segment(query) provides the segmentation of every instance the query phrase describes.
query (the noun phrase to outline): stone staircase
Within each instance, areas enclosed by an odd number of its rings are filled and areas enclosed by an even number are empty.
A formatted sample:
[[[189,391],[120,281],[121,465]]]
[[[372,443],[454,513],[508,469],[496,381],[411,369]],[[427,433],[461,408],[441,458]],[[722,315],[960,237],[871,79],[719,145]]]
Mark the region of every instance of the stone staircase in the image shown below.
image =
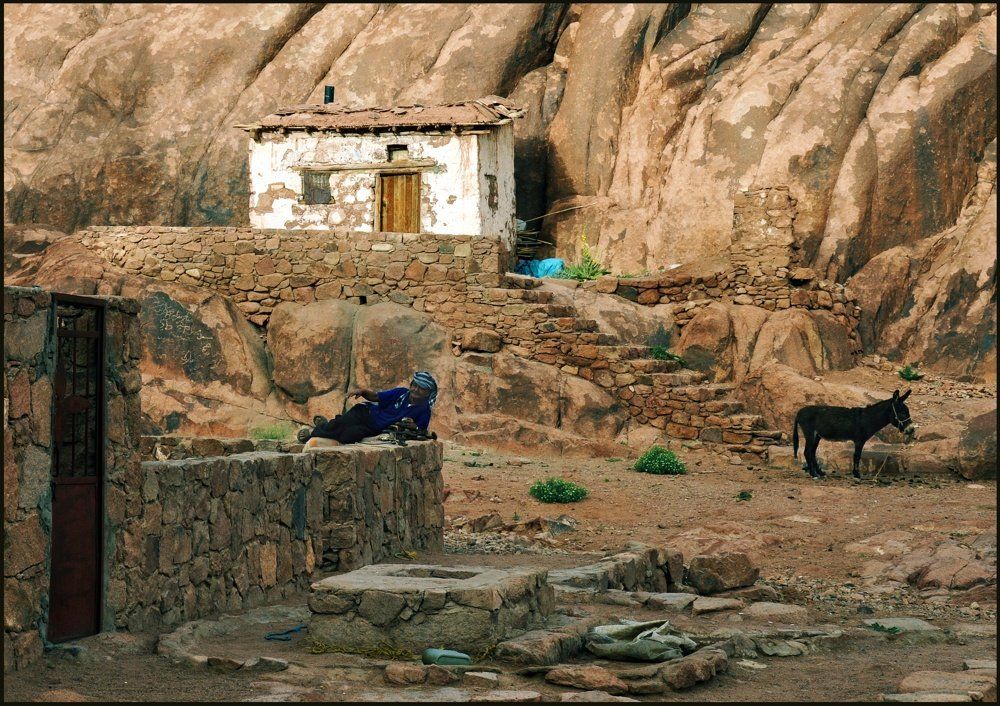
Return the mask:
[[[583,378],[607,390],[619,400],[632,418],[660,429],[669,437],[724,445],[728,451],[763,456],[768,446],[780,444],[786,435],[780,431],[767,429],[762,416],[748,412],[743,402],[734,397],[735,386],[727,383],[706,383],[705,373],[683,369],[677,361],[650,358],[648,346],[624,344],[615,335],[601,332],[597,321],[582,317],[573,305],[553,304],[554,293],[539,290],[542,280],[508,273],[501,281],[502,286],[488,292],[489,297],[524,302],[523,316],[533,321],[534,344],[529,347],[523,338],[515,343],[518,352],[540,362],[559,366],[563,371]]]

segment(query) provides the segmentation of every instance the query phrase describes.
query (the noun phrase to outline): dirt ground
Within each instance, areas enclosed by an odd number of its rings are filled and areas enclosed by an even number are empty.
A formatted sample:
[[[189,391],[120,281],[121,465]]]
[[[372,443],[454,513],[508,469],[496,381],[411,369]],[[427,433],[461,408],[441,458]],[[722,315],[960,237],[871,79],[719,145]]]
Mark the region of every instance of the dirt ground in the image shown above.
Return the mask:
[[[907,531],[922,540],[947,540],[996,531],[996,481],[965,481],[957,476],[885,477],[858,483],[842,471],[816,482],[800,471],[768,468],[748,460],[736,464],[705,449],[678,448],[689,470],[685,476],[655,476],[632,471],[635,453],[623,447],[620,458],[540,459],[446,445],[443,477],[450,492],[444,506],[449,520],[498,512],[505,521],[570,515],[577,529],[556,536],[549,547],[560,554],[418,554],[415,561],[506,566],[524,564],[553,568],[589,563],[631,541],[682,548],[686,555],[723,548],[747,550],[761,567],[762,581],[782,589],[785,601],[807,606],[814,622],[857,629],[866,615],[922,615],[920,598],[915,595],[865,613],[849,593],[863,557],[844,549],[848,544],[890,530]],[[174,663],[153,653],[156,636],[91,638],[83,658],[49,654],[33,666],[5,676],[4,701],[52,700],[77,696],[100,701],[387,700],[464,700],[469,689],[426,686],[404,690],[387,686],[381,678],[381,662],[343,655],[310,655],[304,651],[302,634],[287,643],[264,643],[259,624],[229,639],[229,653],[241,658],[260,654],[288,659],[292,667],[278,675],[222,674]],[[638,699],[656,701],[873,701],[879,693],[894,692],[903,676],[920,669],[960,670],[964,658],[995,659],[995,597],[990,605],[947,604],[937,614],[941,628],[961,621],[993,626],[994,635],[916,644],[877,634],[853,638],[837,649],[794,658],[768,658],[764,670],[745,667],[734,658],[727,673],[685,692]],[[943,425],[995,401],[931,387],[911,410],[918,423]],[[531,482],[551,476],[570,479],[587,487],[590,495],[580,503],[545,505],[527,495]],[[508,676],[502,688],[532,688],[551,701],[564,691],[539,679]],[[642,610],[587,604],[583,612],[618,617],[649,618]],[[847,600],[825,603],[814,593],[817,582],[847,588]],[[739,626],[738,615],[700,617],[701,625]],[[880,382],[876,372],[866,386]],[[226,650],[226,640],[211,647]]]
[[[957,476],[940,478],[884,478],[856,483],[849,474],[832,475],[815,482],[803,472],[770,469],[753,463],[732,464],[704,450],[684,450],[681,455],[689,467],[687,475],[659,476],[634,472],[630,457],[586,460],[513,458],[495,453],[449,446],[444,467],[445,483],[453,490],[444,504],[446,517],[476,517],[495,511],[507,520],[568,514],[579,522],[577,531],[556,537],[561,549],[598,551],[615,549],[632,540],[660,546],[711,546],[712,537],[739,539],[756,555],[764,576],[783,574],[846,579],[859,562],[857,556],[843,552],[844,545],[889,530],[904,530],[943,537],[996,527],[996,481],[968,482]],[[526,493],[533,481],[551,476],[569,479],[586,487],[590,495],[581,502],[562,505],[543,504]],[[743,491],[750,493],[750,500],[738,499]]]

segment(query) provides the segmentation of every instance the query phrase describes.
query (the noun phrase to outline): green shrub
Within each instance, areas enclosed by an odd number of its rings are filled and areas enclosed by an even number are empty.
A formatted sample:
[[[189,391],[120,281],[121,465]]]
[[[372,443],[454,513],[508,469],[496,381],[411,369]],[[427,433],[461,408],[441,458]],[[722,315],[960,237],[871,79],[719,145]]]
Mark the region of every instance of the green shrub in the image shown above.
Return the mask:
[[[911,363],[913,364],[908,364],[904,367],[898,370],[898,373],[903,380],[911,381],[919,380],[925,376],[917,370],[919,363]]]
[[[738,493],[736,497],[737,501],[748,501],[752,499],[752,492],[745,490],[743,490]]]
[[[580,501],[586,497],[588,493],[587,489],[580,485],[564,479],[551,477],[541,481],[536,481],[529,489],[529,494],[540,502],[551,503],[568,503]]]
[[[574,279],[580,281],[593,280],[610,272],[593,257],[586,240],[586,233],[581,237],[582,247],[582,259],[580,263],[574,264],[566,264],[563,270],[556,275],[557,278]]]
[[[650,346],[650,355],[653,359],[660,360],[672,360],[677,362],[682,366],[686,365],[686,361],[681,356],[671,352],[662,346]]]
[[[260,440],[283,440],[289,438],[292,430],[288,427],[284,425],[271,425],[267,426],[256,427],[250,430],[250,435],[253,439]]]
[[[686,466],[674,452],[654,444],[635,463],[634,469],[639,472],[655,474],[677,475],[686,473]]]

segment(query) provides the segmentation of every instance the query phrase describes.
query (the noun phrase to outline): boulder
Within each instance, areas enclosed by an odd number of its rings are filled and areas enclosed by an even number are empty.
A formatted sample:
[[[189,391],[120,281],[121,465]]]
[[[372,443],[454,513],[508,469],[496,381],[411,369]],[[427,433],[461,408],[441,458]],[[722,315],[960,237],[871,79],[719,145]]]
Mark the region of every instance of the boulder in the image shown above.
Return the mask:
[[[960,437],[958,449],[958,470],[963,477],[970,480],[993,479],[997,477],[997,410],[993,410],[971,419]]]
[[[502,339],[496,332],[479,329],[463,330],[459,344],[461,349],[465,351],[472,351],[487,352],[491,353],[499,351],[502,345]]]
[[[613,694],[620,694],[627,693],[628,687],[626,683],[605,668],[594,665],[585,666],[566,666],[556,667],[546,672],[545,679],[551,683],[588,690],[598,690]]]
[[[128,274],[82,247],[72,239],[60,239],[38,254],[37,269],[20,271],[8,277],[8,284],[38,284],[51,290],[88,295],[112,295],[136,298],[141,306],[139,317],[143,345],[140,367],[144,384],[140,392],[145,433],[177,433],[194,435],[243,436],[254,426],[268,425],[285,416],[284,411],[267,404],[272,387],[268,370],[270,363],[267,348],[249,323],[228,298],[194,286],[160,281]]]
[[[709,555],[700,555],[692,557],[686,572],[686,583],[697,589],[699,593],[707,595],[752,585],[759,576],[759,568],[753,565],[746,553],[727,552]]]
[[[294,402],[302,403],[313,397],[335,390],[341,391],[346,396],[351,365],[352,338],[358,306],[349,302],[337,300],[324,300],[303,305],[290,302],[281,303],[272,311],[267,330],[267,343],[273,358],[272,376],[275,385],[289,395]]]
[[[426,669],[423,665],[403,662],[393,662],[385,666],[384,677],[388,683],[401,685],[420,684],[424,682],[427,676]]]

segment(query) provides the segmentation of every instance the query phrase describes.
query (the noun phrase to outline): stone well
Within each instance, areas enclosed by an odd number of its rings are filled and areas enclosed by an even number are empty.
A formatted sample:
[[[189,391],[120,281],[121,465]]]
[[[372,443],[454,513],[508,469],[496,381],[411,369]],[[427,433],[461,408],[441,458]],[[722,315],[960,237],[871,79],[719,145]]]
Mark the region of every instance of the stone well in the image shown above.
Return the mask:
[[[418,654],[427,648],[440,647],[478,654],[542,621],[553,609],[553,590],[546,582],[546,571],[528,568],[446,567],[427,565],[390,564],[369,566],[344,574],[330,577],[312,585],[309,602],[312,615],[309,625],[310,635],[337,651],[364,652],[386,647]]]

